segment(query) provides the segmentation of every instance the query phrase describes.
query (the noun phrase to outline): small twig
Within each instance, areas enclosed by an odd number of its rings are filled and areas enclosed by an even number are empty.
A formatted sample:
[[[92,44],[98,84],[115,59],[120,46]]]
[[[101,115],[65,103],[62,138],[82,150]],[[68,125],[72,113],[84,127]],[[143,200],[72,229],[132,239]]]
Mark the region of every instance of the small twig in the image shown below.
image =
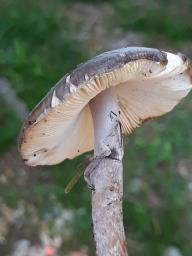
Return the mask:
[[[87,168],[85,172],[85,179],[88,174],[88,179],[86,179],[88,185],[94,187],[92,191],[92,215],[94,232],[94,236],[96,244],[96,255],[101,256],[128,256],[127,247],[123,223],[122,208],[123,186],[123,167],[122,163],[123,153],[123,147],[120,124],[116,115],[111,115],[112,126],[112,130],[110,130],[108,135],[103,142],[105,146],[108,146],[111,152],[109,155],[102,155],[106,147],[99,147],[98,157],[93,160]]]
[[[90,164],[92,160],[93,162],[94,157],[90,155],[86,156],[84,160],[81,162],[76,173],[72,178],[67,185],[65,189],[65,192],[66,194],[70,192],[75,185],[81,177],[84,174],[85,170],[89,164]]]

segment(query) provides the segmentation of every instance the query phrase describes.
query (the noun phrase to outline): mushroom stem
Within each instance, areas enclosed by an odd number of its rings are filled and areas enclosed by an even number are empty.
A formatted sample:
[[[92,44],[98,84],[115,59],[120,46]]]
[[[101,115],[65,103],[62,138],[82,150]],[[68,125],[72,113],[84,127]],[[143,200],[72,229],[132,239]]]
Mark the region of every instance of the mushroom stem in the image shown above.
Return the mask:
[[[112,119],[112,115],[116,115],[117,119],[118,117],[118,108],[115,88],[109,88],[98,95],[93,99],[91,100],[90,105],[93,120],[94,128],[95,143],[94,148],[94,154],[95,156],[99,156],[102,144],[113,128],[113,124],[114,122]]]
[[[121,256],[126,256],[127,252],[125,234],[123,224],[122,206],[123,188],[123,167],[122,163],[123,153],[122,137],[120,124],[118,118],[118,108],[114,89],[108,89],[97,96],[90,104],[93,118],[95,135],[95,158],[87,168],[85,172],[85,178],[89,185],[93,188],[92,193],[92,213],[94,236],[96,243],[96,254],[99,256],[112,256],[116,255]]]

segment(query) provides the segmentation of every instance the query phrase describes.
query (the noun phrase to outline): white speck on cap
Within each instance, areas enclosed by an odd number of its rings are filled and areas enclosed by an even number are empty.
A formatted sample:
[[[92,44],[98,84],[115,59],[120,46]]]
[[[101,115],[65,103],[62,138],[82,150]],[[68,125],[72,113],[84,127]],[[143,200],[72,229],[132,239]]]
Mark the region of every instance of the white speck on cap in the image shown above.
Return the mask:
[[[56,96],[55,89],[53,92],[51,103],[51,107],[53,107],[57,106],[60,102],[59,98]]]

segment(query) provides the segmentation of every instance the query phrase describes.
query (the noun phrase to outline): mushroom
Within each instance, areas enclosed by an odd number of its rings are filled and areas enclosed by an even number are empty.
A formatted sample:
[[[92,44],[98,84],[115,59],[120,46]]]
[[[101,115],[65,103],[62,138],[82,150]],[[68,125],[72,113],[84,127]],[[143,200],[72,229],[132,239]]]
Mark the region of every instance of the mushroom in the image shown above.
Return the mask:
[[[122,135],[128,135],[137,127],[147,120],[156,118],[172,110],[182,98],[186,96],[192,87],[192,69],[190,60],[182,54],[175,54],[150,48],[134,47],[129,47],[103,53],[88,61],[77,66],[74,70],[63,77],[50,91],[31,113],[25,122],[19,140],[19,151],[26,164],[31,166],[42,165],[50,165],[59,163],[66,159],[71,159],[83,153],[94,149],[95,159],[86,170],[86,179],[93,189],[93,217],[95,237],[96,241],[102,237],[102,245],[97,244],[97,255],[106,255],[103,250],[107,250],[109,255],[115,255],[110,253],[109,244],[123,253],[117,255],[126,255],[124,232],[120,217],[118,223],[114,216],[120,216],[121,212],[122,182],[122,166],[123,150]],[[102,228],[109,228],[114,221],[119,227],[110,232],[112,238],[102,236]],[[107,219],[111,223],[105,224],[102,219]],[[109,212],[106,207],[110,207],[110,218],[108,217]],[[96,213],[99,206],[101,215]],[[113,198],[109,203],[109,197]]]

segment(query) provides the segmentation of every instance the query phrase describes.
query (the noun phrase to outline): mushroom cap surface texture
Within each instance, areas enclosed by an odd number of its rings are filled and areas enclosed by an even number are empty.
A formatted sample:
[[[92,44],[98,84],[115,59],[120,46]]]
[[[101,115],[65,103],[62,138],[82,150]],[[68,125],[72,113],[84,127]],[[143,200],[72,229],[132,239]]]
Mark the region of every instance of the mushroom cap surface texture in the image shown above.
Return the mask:
[[[29,115],[24,124],[19,137],[19,150],[25,163],[32,166],[57,164],[66,159],[71,159],[85,152],[92,150],[94,146],[94,133],[93,122],[89,104],[90,100],[109,88],[114,86],[119,112],[119,116],[122,127],[122,132],[126,135],[131,133],[135,128],[140,126],[144,121],[158,117],[172,110],[179,101],[188,94],[192,86],[192,66],[190,60],[182,54],[174,54],[156,49],[139,47],[129,47],[103,53],[88,61],[77,66],[72,72],[65,75],[48,93]]]

